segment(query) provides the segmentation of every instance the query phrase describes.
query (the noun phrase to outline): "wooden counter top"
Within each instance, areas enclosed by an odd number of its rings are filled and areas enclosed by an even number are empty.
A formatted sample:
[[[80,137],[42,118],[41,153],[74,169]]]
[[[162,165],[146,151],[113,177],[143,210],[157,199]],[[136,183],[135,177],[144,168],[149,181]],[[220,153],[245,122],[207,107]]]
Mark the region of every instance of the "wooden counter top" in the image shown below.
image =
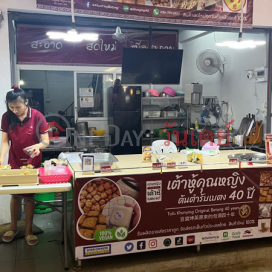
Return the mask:
[[[82,168],[81,163],[70,163],[75,173],[75,178],[86,177],[95,177],[108,176],[141,174],[156,173],[160,172],[160,170],[152,170],[152,163],[143,163],[141,154],[137,155],[121,155],[115,156],[119,161],[113,165],[111,173],[99,173],[91,174],[88,172],[82,172]],[[242,153],[246,154],[253,153],[259,153],[254,151],[246,150],[222,150],[219,155],[211,156],[203,156],[203,170],[208,169],[220,169],[239,168],[239,164],[235,165],[228,165],[228,155]],[[177,167],[173,169],[168,169],[165,167],[162,168],[162,173],[169,172],[190,171],[201,170],[201,165],[187,162],[186,156],[183,156],[179,153],[172,153],[168,154],[165,154],[173,159],[176,163]],[[241,164],[241,168],[263,167],[272,167],[272,165],[263,164],[259,163],[253,163],[253,165],[247,165],[247,162],[242,162]],[[184,160],[187,164],[186,168],[179,166]],[[156,157],[153,153],[153,162],[155,162]]]

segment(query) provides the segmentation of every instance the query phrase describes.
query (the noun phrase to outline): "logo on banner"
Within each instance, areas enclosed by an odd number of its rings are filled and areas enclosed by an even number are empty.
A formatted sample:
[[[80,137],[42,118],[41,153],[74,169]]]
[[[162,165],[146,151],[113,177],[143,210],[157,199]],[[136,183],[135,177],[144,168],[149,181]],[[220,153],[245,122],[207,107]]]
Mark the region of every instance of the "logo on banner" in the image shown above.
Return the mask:
[[[103,242],[117,240],[119,241],[124,240],[127,238],[128,234],[128,229],[124,227],[117,227],[119,228],[97,230],[94,235],[95,240],[99,242]]]
[[[209,235],[202,237],[202,240],[205,241],[215,241],[219,239],[219,236],[218,235],[214,235],[211,233],[209,233]]]
[[[127,12],[129,11],[129,7],[128,6],[124,6],[123,9],[126,13]]]
[[[238,230],[238,232],[232,232],[232,238],[235,239],[239,239],[241,234]]]
[[[150,239],[148,245],[150,249],[158,247],[157,246],[157,240],[156,239],[152,239],[151,241]]]
[[[172,242],[170,238],[166,238],[163,242],[164,246],[167,247],[171,245],[171,241]]]
[[[195,242],[195,236],[193,235],[189,236],[187,236],[187,244],[194,244]]]
[[[155,8],[153,11],[153,13],[155,16],[159,15],[160,12],[159,9]]]
[[[229,240],[228,233],[229,232],[223,232],[223,239],[221,240],[225,241]]]
[[[138,241],[137,244],[137,250],[144,250],[146,247],[146,241]]]
[[[175,244],[176,246],[183,245],[183,237],[176,237],[175,240]]]
[[[242,6],[242,1],[240,0],[223,0],[223,11],[228,12],[241,12]],[[243,0],[243,10],[245,14],[247,11],[247,0]]]
[[[242,205],[239,210],[239,214],[241,218],[246,218],[250,215],[251,211],[251,208],[247,205]]]
[[[245,230],[243,234],[243,237],[253,237],[254,236],[252,232],[252,229],[248,230]]]
[[[147,203],[152,202],[157,202],[162,201],[162,181],[160,180],[158,181],[147,181],[146,184],[146,201]]]
[[[96,255],[96,256],[99,255],[111,254],[111,246],[110,244],[108,245],[98,246],[84,247],[83,250],[83,256],[86,257]]]
[[[133,243],[130,242],[126,244],[125,245],[124,249],[128,252],[131,252],[134,248],[134,247]]]
[[[115,233],[115,236],[117,240],[124,240],[128,235],[128,230],[124,227],[121,227],[117,228],[117,229]]]
[[[91,6],[91,2],[90,1],[86,1],[85,4],[87,8],[90,8]]]

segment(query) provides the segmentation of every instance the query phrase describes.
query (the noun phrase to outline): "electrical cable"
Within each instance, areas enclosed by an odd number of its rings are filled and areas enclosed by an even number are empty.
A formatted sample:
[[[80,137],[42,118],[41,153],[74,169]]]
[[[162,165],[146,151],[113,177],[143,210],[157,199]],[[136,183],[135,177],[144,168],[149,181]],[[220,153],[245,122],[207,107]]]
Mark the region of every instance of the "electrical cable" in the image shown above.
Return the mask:
[[[243,13],[244,7],[244,1],[246,0],[241,0],[241,18],[240,29],[238,38],[238,42],[240,42],[244,39],[242,39],[243,23],[244,11]]]
[[[74,0],[71,0],[71,8],[72,22],[73,26],[75,23],[74,9]]]
[[[47,98],[46,102],[49,103],[50,101],[50,97],[49,93],[48,82],[47,72],[45,69],[45,77],[46,83],[47,95],[46,93]]]

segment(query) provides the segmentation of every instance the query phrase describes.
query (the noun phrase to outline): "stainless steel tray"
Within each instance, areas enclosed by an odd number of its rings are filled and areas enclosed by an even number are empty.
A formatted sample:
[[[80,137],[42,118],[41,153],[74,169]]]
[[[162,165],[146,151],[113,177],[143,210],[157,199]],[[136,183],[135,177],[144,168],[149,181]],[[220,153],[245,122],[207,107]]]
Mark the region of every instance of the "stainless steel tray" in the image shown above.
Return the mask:
[[[113,154],[109,153],[84,153],[79,155],[81,158],[83,154],[84,155],[94,156],[94,168],[95,172],[99,172],[101,168],[101,165],[110,165],[113,169],[114,164],[119,161],[118,160]]]
[[[267,163],[265,162],[266,158],[266,155],[261,153],[239,153],[237,154],[232,154],[228,156],[229,160],[231,158],[237,158],[239,162],[240,161],[251,161],[257,163]]]

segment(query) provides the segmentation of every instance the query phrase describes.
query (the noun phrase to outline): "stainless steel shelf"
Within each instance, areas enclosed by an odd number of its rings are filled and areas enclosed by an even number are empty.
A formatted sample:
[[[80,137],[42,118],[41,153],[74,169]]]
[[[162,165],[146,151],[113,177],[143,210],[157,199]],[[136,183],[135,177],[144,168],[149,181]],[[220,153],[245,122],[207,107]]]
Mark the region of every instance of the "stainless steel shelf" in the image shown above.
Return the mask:
[[[166,137],[150,137],[144,138],[143,136],[142,140],[164,140],[168,138]]]
[[[170,120],[175,119],[187,119],[187,117],[149,117],[147,118],[142,118],[142,120],[167,120],[172,119]]]
[[[143,100],[150,100],[157,99],[161,100],[159,99],[164,100],[173,100],[180,99],[184,99],[184,96],[177,96],[173,97],[142,97]]]

